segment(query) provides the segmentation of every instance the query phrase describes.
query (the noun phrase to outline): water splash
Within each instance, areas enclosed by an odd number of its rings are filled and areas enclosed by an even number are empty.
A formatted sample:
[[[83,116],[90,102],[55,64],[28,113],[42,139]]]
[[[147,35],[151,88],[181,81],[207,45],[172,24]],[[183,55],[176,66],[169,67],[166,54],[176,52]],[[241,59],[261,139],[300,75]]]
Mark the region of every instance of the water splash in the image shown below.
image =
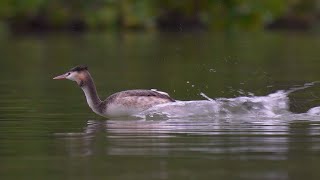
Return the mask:
[[[215,100],[211,99],[203,93],[200,94],[208,100],[184,101],[179,101],[171,103],[157,105],[137,115],[139,117],[148,119],[165,118],[176,118],[193,117],[197,118],[201,117],[210,118],[227,118],[243,116],[254,117],[259,116],[270,117],[274,117],[281,113],[287,113],[289,108],[288,106],[289,100],[286,91],[278,91],[267,96],[256,96],[248,97],[244,96],[235,98],[219,98]]]
[[[310,109],[307,113],[301,114],[295,114],[289,111],[289,94],[297,91],[305,89],[314,85],[319,82],[315,82],[311,83],[308,83],[302,86],[292,88],[288,90],[280,90],[265,96],[254,96],[252,93],[248,96],[242,96],[234,98],[221,98],[213,99],[201,92],[200,95],[208,100],[180,101],[170,103],[157,105],[139,114],[135,115],[135,117],[154,120],[177,118],[192,118],[197,119],[201,118],[212,119],[218,119],[223,118],[236,119],[243,118],[250,119],[254,118],[255,120],[269,118],[279,119],[290,116],[290,117],[295,116],[300,118],[315,115],[320,115],[320,107]]]

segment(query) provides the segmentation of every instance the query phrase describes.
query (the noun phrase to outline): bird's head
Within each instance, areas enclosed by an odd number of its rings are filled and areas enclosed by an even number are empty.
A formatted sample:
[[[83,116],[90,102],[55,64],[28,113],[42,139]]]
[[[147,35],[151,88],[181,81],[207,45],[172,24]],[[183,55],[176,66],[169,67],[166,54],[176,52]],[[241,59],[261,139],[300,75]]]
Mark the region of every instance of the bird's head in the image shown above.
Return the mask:
[[[83,86],[86,80],[89,75],[88,71],[88,67],[87,66],[79,65],[81,66],[77,66],[71,69],[67,72],[61,75],[54,77],[53,79],[57,80],[58,79],[68,79],[74,81],[78,82],[77,83],[80,87]]]

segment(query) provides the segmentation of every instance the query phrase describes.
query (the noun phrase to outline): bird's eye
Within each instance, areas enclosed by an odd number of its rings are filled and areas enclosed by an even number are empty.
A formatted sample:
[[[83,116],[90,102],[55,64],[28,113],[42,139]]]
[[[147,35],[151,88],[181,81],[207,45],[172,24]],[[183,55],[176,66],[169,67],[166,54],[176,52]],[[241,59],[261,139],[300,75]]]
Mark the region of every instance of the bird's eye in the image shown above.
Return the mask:
[[[71,73],[69,72],[67,73],[68,77]]]

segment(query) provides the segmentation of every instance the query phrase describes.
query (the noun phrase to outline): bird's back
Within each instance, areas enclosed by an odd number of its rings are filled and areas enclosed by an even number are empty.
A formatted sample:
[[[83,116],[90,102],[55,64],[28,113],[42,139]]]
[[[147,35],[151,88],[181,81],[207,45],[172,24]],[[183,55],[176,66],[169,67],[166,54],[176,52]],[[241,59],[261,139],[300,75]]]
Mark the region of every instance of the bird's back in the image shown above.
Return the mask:
[[[126,91],[122,91],[114,94],[110,96],[104,101],[106,106],[105,105],[106,108],[105,113],[109,116],[117,116],[121,115],[126,116],[134,114],[145,110],[151,107],[156,105],[165,103],[174,102],[175,100],[170,97],[167,93],[159,91],[153,90],[128,90]]]

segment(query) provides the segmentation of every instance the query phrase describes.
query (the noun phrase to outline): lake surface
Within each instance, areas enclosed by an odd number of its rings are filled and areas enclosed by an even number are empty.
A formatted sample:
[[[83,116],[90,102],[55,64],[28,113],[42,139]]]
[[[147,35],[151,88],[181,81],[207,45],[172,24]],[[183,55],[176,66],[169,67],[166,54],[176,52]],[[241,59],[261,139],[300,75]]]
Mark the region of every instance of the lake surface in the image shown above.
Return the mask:
[[[213,99],[220,98],[233,99],[237,97],[265,97],[279,90],[287,90],[298,87],[304,87],[306,83],[318,81],[320,77],[320,63],[319,56],[320,38],[319,34],[269,32],[264,33],[112,33],[21,35],[12,35],[1,32],[0,37],[0,173],[0,179],[131,179],[162,179],[320,179],[320,115],[305,114],[308,109],[320,105],[320,86],[316,84],[304,89],[288,94],[287,111],[279,116],[217,116],[167,117],[111,119],[100,117],[91,112],[81,91],[74,82],[51,80],[54,76],[63,73],[77,64],[87,64],[94,79],[101,97],[106,97],[115,92],[127,89],[156,89],[168,92],[173,98],[186,101],[195,100],[206,100],[200,92]]]

